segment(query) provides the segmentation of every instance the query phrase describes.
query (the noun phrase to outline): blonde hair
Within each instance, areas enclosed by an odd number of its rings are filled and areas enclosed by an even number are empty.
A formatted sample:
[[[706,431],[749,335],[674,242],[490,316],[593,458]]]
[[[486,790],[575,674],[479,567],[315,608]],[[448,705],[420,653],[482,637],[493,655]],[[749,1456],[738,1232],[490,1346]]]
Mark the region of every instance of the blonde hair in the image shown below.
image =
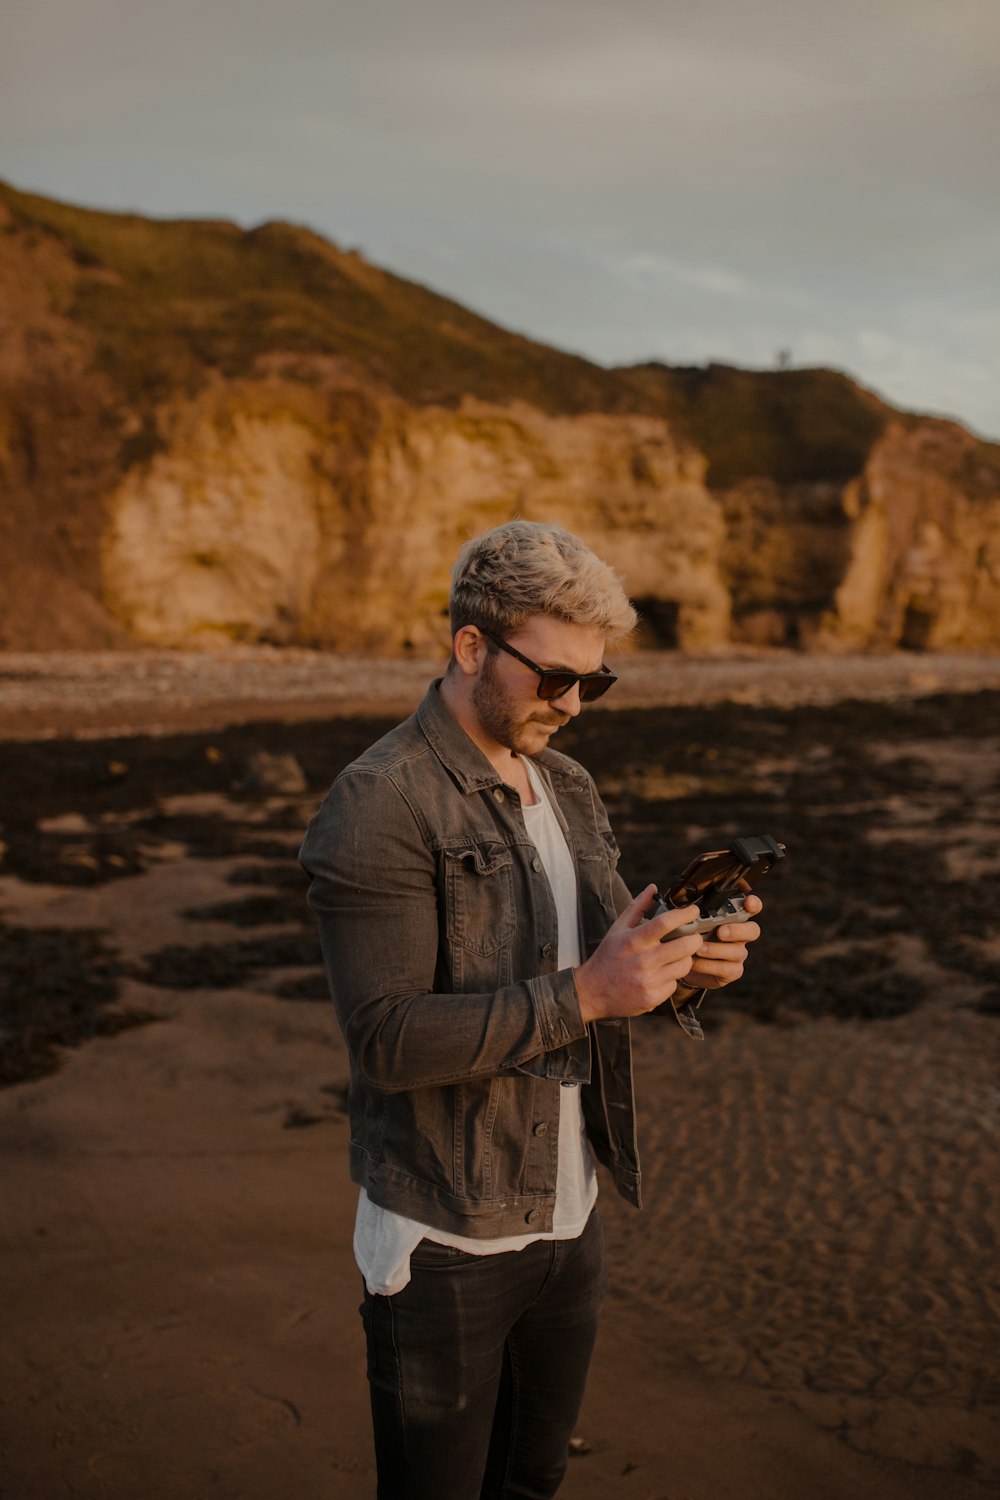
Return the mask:
[[[517,629],[529,616],[543,614],[574,624],[598,627],[612,644],[633,631],[638,619],[618,575],[579,539],[558,525],[513,519],[463,544],[453,569],[449,609],[452,637],[468,623],[503,638]]]

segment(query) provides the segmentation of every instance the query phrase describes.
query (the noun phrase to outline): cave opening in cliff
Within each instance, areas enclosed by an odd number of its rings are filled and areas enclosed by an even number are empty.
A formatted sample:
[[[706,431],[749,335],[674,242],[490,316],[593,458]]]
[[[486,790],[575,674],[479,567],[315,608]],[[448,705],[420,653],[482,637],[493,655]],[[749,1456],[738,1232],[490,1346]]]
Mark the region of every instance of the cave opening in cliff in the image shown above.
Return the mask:
[[[636,634],[637,644],[646,649],[678,649],[680,643],[679,617],[681,608],[677,602],[650,596],[643,596],[632,599],[639,616],[639,623]]]
[[[904,650],[923,651],[930,649],[935,619],[933,613],[924,606],[911,601],[906,607],[900,635],[899,644]]]

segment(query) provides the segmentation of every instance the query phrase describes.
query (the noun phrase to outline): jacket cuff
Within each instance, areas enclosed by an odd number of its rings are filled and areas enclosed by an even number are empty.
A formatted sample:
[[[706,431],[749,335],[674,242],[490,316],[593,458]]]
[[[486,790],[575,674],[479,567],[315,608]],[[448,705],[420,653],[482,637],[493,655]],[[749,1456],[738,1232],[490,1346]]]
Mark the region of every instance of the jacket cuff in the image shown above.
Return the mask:
[[[517,1069],[538,1076],[567,1082],[589,1083],[591,1074],[591,1052],[589,1031],[581,1016],[573,969],[566,969],[527,980],[527,987],[533,1003],[544,1050],[540,1055]]]

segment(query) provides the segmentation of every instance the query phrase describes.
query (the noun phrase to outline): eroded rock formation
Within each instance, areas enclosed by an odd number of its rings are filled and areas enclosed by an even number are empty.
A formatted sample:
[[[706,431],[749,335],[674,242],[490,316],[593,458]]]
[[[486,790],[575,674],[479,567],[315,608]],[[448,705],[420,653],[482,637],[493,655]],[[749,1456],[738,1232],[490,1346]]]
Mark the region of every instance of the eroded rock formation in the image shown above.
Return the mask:
[[[927,423],[910,429],[894,422],[874,450],[862,475],[845,490],[844,506],[850,525],[850,555],[823,626],[822,639],[850,647],[896,644],[915,649],[995,648],[1000,637],[1000,496],[992,454],[955,424]]]
[[[231,225],[173,224],[84,212],[0,188],[0,646],[195,645],[236,638],[376,651],[436,648],[446,637],[447,570],[459,541],[511,515],[556,520],[577,531],[621,571],[644,616],[644,642],[711,651],[734,641],[836,650],[894,646],[985,649],[1000,645],[1000,451],[950,423],[901,415],[832,372],[671,371],[659,366],[609,372],[514,336],[305,232],[277,224],[244,234]]]

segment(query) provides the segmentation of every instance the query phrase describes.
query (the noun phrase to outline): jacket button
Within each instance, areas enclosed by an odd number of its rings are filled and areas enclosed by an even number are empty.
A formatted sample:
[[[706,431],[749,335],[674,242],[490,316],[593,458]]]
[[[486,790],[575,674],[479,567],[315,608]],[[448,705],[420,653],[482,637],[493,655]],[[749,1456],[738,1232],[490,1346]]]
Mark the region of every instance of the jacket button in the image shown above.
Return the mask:
[[[539,1210],[533,1209],[527,1213],[525,1217],[528,1224],[535,1224],[541,1217]]]
[[[494,796],[498,802],[502,802],[506,799],[503,790],[499,788],[494,788]]]
[[[548,1127],[546,1123],[542,1122],[535,1125],[533,1129],[533,1133],[537,1138],[547,1134]]]
[[[540,858],[536,856],[532,860],[532,869],[538,873],[542,868],[542,864]]]
[[[554,950],[553,943],[546,943],[541,949],[542,956],[547,958],[551,956]]]

